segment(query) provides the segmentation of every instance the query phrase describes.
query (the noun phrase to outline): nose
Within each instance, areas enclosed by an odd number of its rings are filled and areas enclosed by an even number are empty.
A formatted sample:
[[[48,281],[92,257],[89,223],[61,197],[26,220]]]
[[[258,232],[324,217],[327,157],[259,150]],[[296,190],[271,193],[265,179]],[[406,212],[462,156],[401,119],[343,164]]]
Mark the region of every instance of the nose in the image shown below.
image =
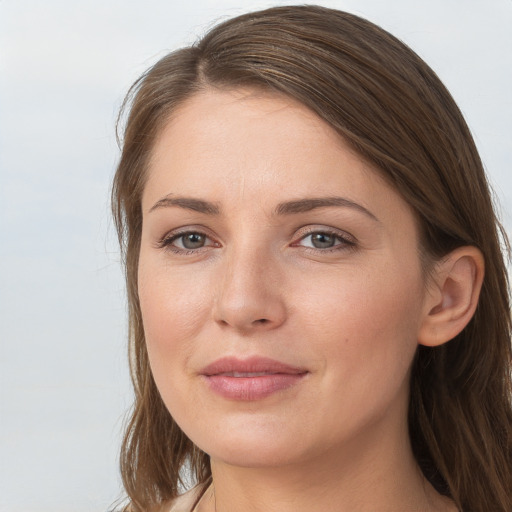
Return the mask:
[[[240,251],[225,260],[213,310],[215,321],[224,328],[230,327],[243,334],[275,329],[284,323],[286,318],[286,310],[284,298],[284,290],[280,279],[278,265],[270,255],[256,254],[250,250]]]

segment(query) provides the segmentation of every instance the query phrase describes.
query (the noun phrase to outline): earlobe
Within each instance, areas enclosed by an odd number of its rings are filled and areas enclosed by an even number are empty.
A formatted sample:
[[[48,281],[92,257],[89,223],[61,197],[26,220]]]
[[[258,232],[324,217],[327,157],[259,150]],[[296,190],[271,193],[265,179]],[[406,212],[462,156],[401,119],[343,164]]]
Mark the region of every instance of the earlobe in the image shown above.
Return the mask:
[[[476,309],[484,275],[484,259],[480,250],[472,246],[465,246],[456,249],[438,262],[432,274],[425,300],[425,310],[418,336],[418,344],[434,347],[443,344],[457,336],[470,321]]]

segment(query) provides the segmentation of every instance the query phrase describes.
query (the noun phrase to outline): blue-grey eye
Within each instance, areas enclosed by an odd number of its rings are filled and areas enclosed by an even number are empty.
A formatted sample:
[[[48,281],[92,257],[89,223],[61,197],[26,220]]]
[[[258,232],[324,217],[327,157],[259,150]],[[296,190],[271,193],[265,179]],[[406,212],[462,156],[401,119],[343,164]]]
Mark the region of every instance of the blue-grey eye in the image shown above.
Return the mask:
[[[314,233],[308,236],[310,236],[312,246],[318,249],[322,249],[329,248],[333,247],[336,243],[337,237],[333,235],[326,233]]]
[[[181,244],[183,248],[188,249],[198,249],[204,247],[206,243],[206,236],[202,234],[198,233],[188,233],[180,236],[176,240],[181,240]]]

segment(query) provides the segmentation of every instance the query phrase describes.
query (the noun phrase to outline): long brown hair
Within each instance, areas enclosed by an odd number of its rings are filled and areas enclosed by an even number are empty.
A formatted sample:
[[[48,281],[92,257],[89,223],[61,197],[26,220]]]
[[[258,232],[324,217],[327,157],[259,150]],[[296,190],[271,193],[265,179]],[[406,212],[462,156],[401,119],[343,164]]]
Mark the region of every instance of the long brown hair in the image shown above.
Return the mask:
[[[409,428],[414,454],[425,475],[440,492],[451,497],[462,511],[512,511],[512,458],[511,323],[507,274],[503,254],[506,238],[496,218],[483,167],[468,128],[452,97],[432,70],[407,46],[374,24],[350,14],[317,6],[286,6],[243,15],[216,26],[192,46],[173,52],[159,61],[133,85],[124,103],[126,117],[122,154],[113,185],[113,210],[125,262],[130,324],[130,363],[136,399],[122,445],[121,466],[123,481],[134,511],[144,511],[177,495],[185,466],[189,465],[196,482],[205,482],[210,476],[209,458],[184,435],[163,404],[150,372],[137,290],[137,271],[142,219],[141,200],[148,160],[156,135],[177,106],[200,90],[210,87],[224,88],[253,87],[290,96],[303,103],[337,131],[360,155],[372,162],[413,208],[419,221],[424,259],[434,260],[463,245],[477,246],[483,253],[487,268],[477,311],[467,327],[456,338],[437,348],[419,347],[412,369],[409,415]]]

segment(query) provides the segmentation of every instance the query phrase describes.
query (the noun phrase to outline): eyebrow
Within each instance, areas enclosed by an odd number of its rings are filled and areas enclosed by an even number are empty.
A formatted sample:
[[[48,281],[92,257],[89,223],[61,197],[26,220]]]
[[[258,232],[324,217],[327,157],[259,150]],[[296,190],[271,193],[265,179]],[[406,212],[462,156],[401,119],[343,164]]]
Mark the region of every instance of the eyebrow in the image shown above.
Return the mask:
[[[187,197],[175,197],[168,195],[155,203],[148,212],[161,208],[174,206],[210,215],[217,215],[221,212],[219,206],[211,202],[199,199]]]
[[[354,209],[364,214],[373,220],[380,222],[378,218],[373,213],[363,206],[346,198],[335,196],[329,196],[331,197],[309,198],[289,201],[281,203],[276,207],[275,212],[278,215],[287,215],[308,212],[317,208],[330,207],[345,207]]]
[[[335,196],[328,196],[330,197],[308,198],[288,201],[278,204],[274,211],[274,215],[280,216],[297,214],[311,211],[318,208],[329,207],[344,207],[354,209],[364,214],[375,221],[380,222],[378,218],[373,213],[363,206],[346,198]],[[188,197],[177,197],[169,195],[156,202],[148,212],[151,212],[157,209],[168,207],[177,207],[209,215],[219,215],[221,211],[220,207],[215,203],[200,199]]]

